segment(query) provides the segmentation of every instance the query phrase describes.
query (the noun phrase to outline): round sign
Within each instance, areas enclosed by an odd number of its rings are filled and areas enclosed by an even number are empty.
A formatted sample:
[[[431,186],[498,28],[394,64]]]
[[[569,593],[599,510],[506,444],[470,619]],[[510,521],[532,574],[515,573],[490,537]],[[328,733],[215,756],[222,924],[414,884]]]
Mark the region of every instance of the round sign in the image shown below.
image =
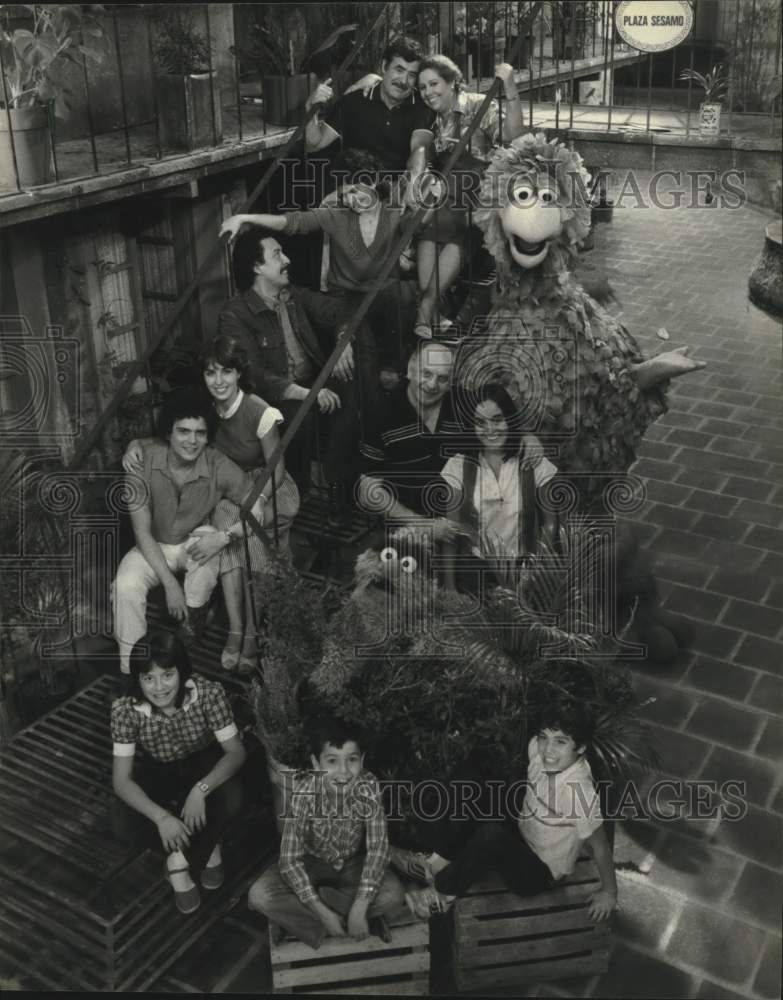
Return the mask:
[[[693,23],[693,10],[688,0],[654,0],[622,0],[615,12],[616,27],[623,40],[635,48],[649,52],[658,52],[673,48],[685,39],[691,30]]]

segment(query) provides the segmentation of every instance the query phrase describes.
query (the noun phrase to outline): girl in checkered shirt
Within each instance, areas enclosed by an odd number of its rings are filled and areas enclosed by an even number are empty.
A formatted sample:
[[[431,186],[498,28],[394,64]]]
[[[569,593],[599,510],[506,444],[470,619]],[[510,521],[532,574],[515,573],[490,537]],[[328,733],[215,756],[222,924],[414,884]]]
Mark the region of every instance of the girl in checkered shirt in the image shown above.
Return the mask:
[[[156,843],[151,822],[166,853],[165,875],[174,890],[176,905],[183,914],[193,912],[200,904],[200,893],[190,873],[198,873],[201,886],[211,891],[220,887],[224,876],[219,840],[224,828],[241,812],[242,794],[237,773],[245,760],[245,752],[222,685],[193,674],[188,654],[178,636],[161,630],[149,630],[131,650],[128,694],[112,702],[111,729],[113,744],[113,789],[119,799],[112,817],[114,829],[121,839],[143,845],[146,840]],[[143,750],[143,757],[136,759],[137,745]]]

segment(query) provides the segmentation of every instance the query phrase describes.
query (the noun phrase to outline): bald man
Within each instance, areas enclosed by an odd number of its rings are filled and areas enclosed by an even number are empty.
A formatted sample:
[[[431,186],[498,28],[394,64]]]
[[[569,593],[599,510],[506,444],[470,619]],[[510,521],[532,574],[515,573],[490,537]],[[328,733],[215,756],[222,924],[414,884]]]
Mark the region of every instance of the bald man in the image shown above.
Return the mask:
[[[443,448],[461,429],[454,410],[451,386],[454,351],[448,344],[436,341],[421,341],[408,361],[407,378],[392,394],[378,420],[376,433],[360,446],[365,468],[359,484],[359,502],[363,508],[374,513],[381,513],[397,522],[421,523],[421,517],[431,518],[431,530],[435,541],[451,540],[456,532],[454,523],[438,515],[432,501],[433,490],[440,481],[440,473],[448,457]]]

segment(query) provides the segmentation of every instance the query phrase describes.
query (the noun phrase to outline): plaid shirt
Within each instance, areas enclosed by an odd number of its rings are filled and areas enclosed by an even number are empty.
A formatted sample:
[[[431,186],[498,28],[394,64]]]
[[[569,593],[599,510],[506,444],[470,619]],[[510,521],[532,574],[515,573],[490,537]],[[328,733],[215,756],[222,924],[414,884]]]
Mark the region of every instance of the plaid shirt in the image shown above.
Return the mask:
[[[185,682],[186,693],[182,704],[173,715],[166,715],[147,701],[138,702],[131,696],[120,697],[113,702],[111,712],[111,730],[114,756],[134,756],[137,742],[154,758],[162,762],[170,762],[185,758],[209,745],[215,737],[221,743],[239,734],[224,691],[220,684],[195,675]]]
[[[368,771],[362,771],[338,816],[335,802],[323,792],[320,772],[309,772],[295,779],[291,800],[291,809],[284,822],[279,861],[280,875],[304,904],[319,898],[308,876],[303,863],[304,855],[309,854],[326,862],[339,871],[345,862],[365,848],[366,856],[356,898],[370,898],[376,893],[389,861],[389,851],[386,822],[377,779]]]

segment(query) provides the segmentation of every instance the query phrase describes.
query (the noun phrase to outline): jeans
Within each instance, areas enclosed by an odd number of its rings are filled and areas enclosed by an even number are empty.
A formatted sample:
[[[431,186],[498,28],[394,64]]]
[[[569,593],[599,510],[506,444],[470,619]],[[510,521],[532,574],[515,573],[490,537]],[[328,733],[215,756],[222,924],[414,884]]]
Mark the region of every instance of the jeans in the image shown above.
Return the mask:
[[[128,675],[130,654],[135,643],[147,632],[146,611],[147,596],[150,589],[161,582],[156,573],[138,548],[134,547],[121,560],[112,589],[115,637],[119,645],[121,671]],[[206,604],[217,582],[220,562],[219,553],[200,565],[190,558],[186,550],[191,538],[177,545],[160,543],[160,548],[168,566],[173,572],[184,571],[184,591],[187,607],[200,608]],[[216,530],[205,526],[202,530]]]
[[[278,925],[316,950],[323,941],[325,929],[319,917],[299,900],[280,874],[278,864],[274,861],[250,887],[248,901],[249,908],[265,915],[270,922]],[[303,863],[313,887],[318,891],[327,886],[331,888],[328,905],[342,916],[347,916],[355,898],[366,857],[362,854],[347,860],[339,872],[326,862],[311,855],[304,855]],[[403,887],[396,875],[388,869],[368,910],[367,917],[376,917],[404,903]]]
[[[213,744],[182,759],[164,763],[148,756],[134,762],[133,779],[154,802],[169,809],[174,815],[179,816],[184,802],[194,785],[207,774],[222,755],[222,750]],[[206,821],[205,828],[190,835],[190,845],[183,850],[192,874],[202,870],[227,826],[242,811],[243,797],[240,775],[235,773],[229,780],[210,792],[206,798]],[[141,847],[162,848],[156,825],[118,799],[112,804],[111,825],[115,836],[123,842]]]
[[[401,372],[405,371],[409,355],[416,339],[413,334],[417,305],[417,285],[415,281],[390,279],[381,288],[370,307],[365,318],[372,332],[374,351],[384,365],[390,365]],[[331,295],[344,302],[351,312],[355,311],[365,296],[365,292],[352,292],[332,291]],[[367,350],[368,334],[360,327],[353,343],[359,343],[360,350]],[[377,361],[375,382],[377,387]]]
[[[476,826],[450,864],[435,876],[435,886],[438,891],[448,895],[460,896],[466,893],[475,882],[490,871],[496,872],[510,891],[522,896],[534,895],[547,889],[554,881],[549,869],[528,845],[519,832],[509,825],[498,822],[482,822]]]

